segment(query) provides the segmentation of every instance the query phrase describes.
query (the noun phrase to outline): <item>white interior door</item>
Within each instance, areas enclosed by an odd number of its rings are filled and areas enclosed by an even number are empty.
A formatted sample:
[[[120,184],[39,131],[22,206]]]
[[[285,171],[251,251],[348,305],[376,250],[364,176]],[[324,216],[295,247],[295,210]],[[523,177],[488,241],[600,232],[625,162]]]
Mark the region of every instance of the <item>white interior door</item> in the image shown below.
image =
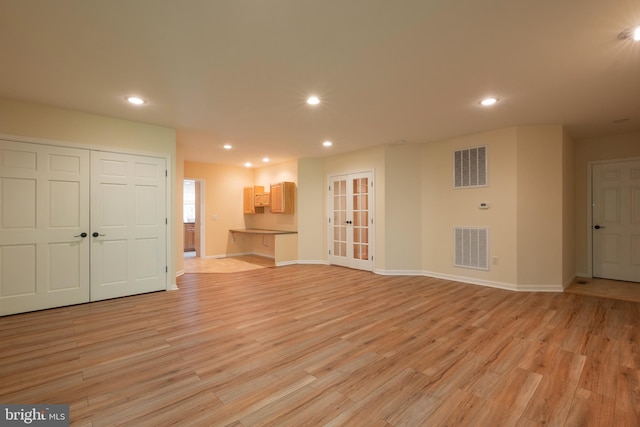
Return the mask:
[[[593,209],[592,239],[593,243],[593,276],[618,280],[640,282],[640,161],[627,161],[593,165],[592,169]]]
[[[0,315],[5,315],[85,302],[89,300],[89,190],[89,152],[84,150],[0,140]]]
[[[336,176],[330,177],[329,191],[330,195],[329,236],[329,263],[369,271],[373,271],[373,251],[372,242],[373,218],[372,214],[373,198],[373,185],[372,172]]]
[[[166,241],[167,214],[166,209],[166,159],[95,151],[92,156],[91,250],[91,301],[166,289],[167,272]]]

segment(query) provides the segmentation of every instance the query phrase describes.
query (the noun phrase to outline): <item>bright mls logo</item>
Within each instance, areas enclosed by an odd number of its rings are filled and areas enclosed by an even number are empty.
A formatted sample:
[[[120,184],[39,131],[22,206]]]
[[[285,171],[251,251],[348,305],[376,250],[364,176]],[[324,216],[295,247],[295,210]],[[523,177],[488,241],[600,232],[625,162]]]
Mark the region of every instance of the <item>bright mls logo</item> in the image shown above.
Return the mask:
[[[69,405],[6,405],[0,404],[0,426],[23,426],[28,425],[46,427],[69,427]]]

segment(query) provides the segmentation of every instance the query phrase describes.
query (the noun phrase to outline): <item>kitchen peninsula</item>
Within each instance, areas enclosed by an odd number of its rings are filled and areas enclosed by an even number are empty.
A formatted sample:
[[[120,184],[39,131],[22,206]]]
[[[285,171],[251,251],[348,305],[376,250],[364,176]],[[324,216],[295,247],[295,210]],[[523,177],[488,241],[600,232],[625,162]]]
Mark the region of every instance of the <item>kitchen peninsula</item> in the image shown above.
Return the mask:
[[[275,265],[280,266],[296,263],[298,250],[297,231],[273,230],[251,228],[246,229],[229,229],[234,243],[238,234],[242,238],[246,236],[251,238],[252,248],[252,253],[259,255],[273,256]],[[265,255],[263,247],[269,249]]]

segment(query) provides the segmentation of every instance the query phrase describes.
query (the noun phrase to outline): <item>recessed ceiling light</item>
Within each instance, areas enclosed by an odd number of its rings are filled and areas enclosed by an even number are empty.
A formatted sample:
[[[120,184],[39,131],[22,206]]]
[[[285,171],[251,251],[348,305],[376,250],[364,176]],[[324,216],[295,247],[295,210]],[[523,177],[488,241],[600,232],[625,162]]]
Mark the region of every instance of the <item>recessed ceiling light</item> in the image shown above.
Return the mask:
[[[130,96],[125,99],[128,101],[128,102],[136,105],[141,105],[146,103],[147,102],[143,99],[138,97],[132,96]]]
[[[625,39],[629,39],[635,41],[640,41],[640,26],[630,28],[623,31],[618,35],[618,39],[625,40]]]
[[[252,166],[253,165],[249,162],[245,162],[244,166],[248,168]]]
[[[324,141],[322,145],[326,147],[328,147],[332,146],[332,142],[327,140],[328,141]]]
[[[316,96],[310,96],[307,100],[306,102],[311,105],[316,105],[320,103],[320,99]]]
[[[496,104],[498,101],[498,99],[493,97],[488,97],[490,98],[486,98],[480,101],[480,104],[484,106],[490,106]]]
[[[270,161],[271,160],[267,157],[265,157],[261,160],[265,163],[266,163]]]
[[[223,148],[227,150],[229,150],[233,147],[232,146],[231,144],[227,144],[223,145]]]

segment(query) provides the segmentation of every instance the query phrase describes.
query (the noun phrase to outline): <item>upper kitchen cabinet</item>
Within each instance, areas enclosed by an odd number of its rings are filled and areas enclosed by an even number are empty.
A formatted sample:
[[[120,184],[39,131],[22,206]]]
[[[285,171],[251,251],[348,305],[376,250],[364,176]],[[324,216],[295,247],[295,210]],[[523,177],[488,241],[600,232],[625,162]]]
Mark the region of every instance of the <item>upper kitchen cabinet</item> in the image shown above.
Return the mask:
[[[256,194],[264,194],[264,186],[250,186],[248,187],[244,187],[243,192],[243,213],[246,214],[264,213],[264,207],[256,207]]]
[[[281,183],[271,184],[270,188],[271,204],[271,213],[294,214],[295,188],[295,182],[279,182]]]

